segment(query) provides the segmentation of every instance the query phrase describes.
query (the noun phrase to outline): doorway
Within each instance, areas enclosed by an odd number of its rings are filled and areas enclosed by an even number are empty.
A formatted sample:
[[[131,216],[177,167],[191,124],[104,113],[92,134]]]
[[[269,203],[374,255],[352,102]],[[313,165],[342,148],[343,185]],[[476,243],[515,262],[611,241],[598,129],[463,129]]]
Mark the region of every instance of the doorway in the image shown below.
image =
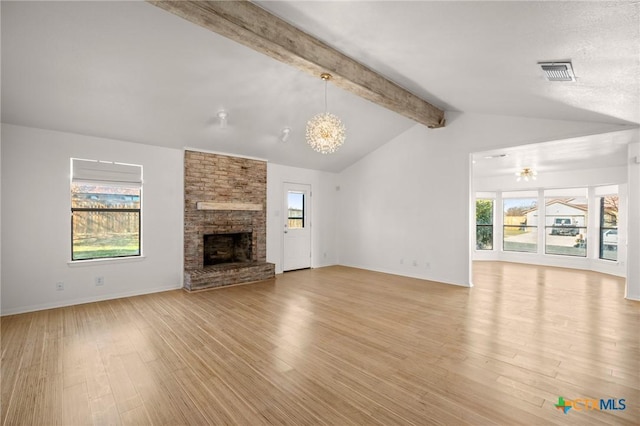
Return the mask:
[[[310,209],[311,186],[306,184],[302,184],[284,183],[284,209],[285,213],[284,217],[283,272],[295,270],[311,268],[311,232]]]

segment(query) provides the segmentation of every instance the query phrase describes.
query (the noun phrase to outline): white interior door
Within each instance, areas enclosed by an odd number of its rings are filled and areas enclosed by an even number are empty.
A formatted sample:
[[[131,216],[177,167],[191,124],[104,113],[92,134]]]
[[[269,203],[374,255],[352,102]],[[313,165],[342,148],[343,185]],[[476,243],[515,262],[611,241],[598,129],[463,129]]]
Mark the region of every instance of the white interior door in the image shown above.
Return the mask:
[[[288,271],[307,268],[311,268],[311,236],[310,205],[311,189],[310,185],[285,183],[284,190],[284,240],[283,271]]]

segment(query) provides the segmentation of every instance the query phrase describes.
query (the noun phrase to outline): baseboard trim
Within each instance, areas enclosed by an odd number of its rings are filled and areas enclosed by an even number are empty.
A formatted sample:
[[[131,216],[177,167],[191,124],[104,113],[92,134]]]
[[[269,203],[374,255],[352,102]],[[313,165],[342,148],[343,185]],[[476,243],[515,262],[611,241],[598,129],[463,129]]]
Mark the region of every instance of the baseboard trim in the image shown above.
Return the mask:
[[[65,307],[90,303],[136,296],[174,290],[178,290],[183,287],[180,285],[174,286],[159,287],[138,291],[126,292],[93,297],[87,297],[63,301],[27,306],[2,310],[0,317],[38,311]]]

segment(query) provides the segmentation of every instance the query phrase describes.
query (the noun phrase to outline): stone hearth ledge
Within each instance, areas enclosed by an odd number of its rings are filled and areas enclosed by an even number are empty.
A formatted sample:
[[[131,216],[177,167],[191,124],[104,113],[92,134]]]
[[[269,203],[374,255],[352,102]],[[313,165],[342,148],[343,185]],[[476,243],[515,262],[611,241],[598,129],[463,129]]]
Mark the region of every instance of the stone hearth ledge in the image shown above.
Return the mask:
[[[209,266],[202,269],[190,270],[185,271],[184,276],[184,288],[188,291],[194,291],[249,283],[271,279],[275,277],[275,264],[266,262],[249,262],[213,266]]]

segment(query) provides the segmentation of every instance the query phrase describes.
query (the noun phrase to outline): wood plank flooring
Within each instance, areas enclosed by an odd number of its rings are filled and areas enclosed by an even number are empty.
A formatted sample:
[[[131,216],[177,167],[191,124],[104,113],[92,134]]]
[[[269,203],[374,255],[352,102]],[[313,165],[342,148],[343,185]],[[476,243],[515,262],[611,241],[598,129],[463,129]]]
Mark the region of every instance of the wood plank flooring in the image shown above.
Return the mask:
[[[624,300],[624,280],[598,273],[495,262],[477,262],[474,266],[474,288],[470,289],[344,267],[332,267],[287,273],[267,282],[197,293],[175,291],[5,317],[1,318],[1,421],[2,425],[178,424],[395,425],[638,424],[640,419],[640,303]],[[555,408],[559,398],[625,398],[626,410],[571,410],[566,414]]]

